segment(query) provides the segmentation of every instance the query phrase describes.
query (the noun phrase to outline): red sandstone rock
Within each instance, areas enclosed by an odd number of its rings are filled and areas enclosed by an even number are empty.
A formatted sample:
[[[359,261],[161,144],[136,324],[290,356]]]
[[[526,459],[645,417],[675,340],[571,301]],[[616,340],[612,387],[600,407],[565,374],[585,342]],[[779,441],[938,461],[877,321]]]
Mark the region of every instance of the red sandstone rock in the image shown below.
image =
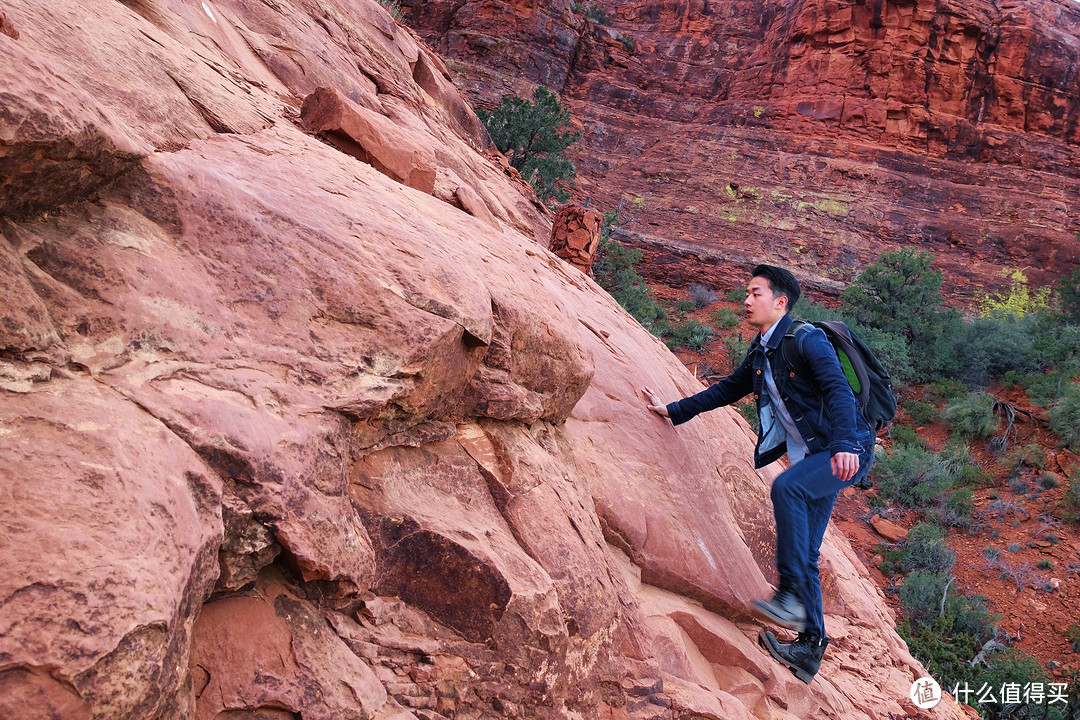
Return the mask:
[[[553,222],[551,240],[549,247],[554,253],[587,274],[591,274],[591,270],[600,241],[603,216],[596,212],[572,205],[567,205],[560,208]]]
[[[1071,71],[1079,62],[1080,6],[1070,0],[1029,0],[1003,7],[985,1],[928,5],[801,0],[794,3],[731,2],[727,3],[594,2],[587,6],[608,13],[609,27],[588,20],[557,3],[407,2],[405,18],[452,60],[462,85],[478,105],[493,106],[508,91],[527,98],[537,83],[554,84],[583,131],[573,157],[578,169],[576,200],[588,197],[603,211],[639,197],[644,203],[627,210],[618,240],[682,255],[674,270],[646,278],[679,286],[710,281],[715,263],[697,263],[704,254],[747,269],[766,256],[796,269],[808,288],[833,295],[883,251],[913,246],[934,251],[958,304],[972,301],[979,281],[999,290],[1008,282],[997,274],[1001,266],[1030,268],[1032,283],[1049,286],[1080,260],[1080,216],[1067,210],[1080,202],[1078,179],[1080,91]]]
[[[877,533],[887,540],[894,543],[906,542],[908,535],[908,531],[902,527],[893,522],[876,515],[869,521],[871,525]]]
[[[435,188],[436,171],[434,153],[419,144],[419,139],[404,134],[388,119],[353,103],[332,88],[320,88],[306,98],[301,111],[301,117],[307,128],[325,138],[345,153],[371,165],[393,179],[423,192],[432,193]]]
[[[375,3],[256,6],[241,3],[152,6],[62,1],[39,7],[17,2],[4,9],[21,39],[0,38],[39,84],[12,82],[14,113],[0,117],[5,156],[25,161],[1,166],[0,185],[16,193],[3,212],[0,246],[0,462],[2,482],[0,598],[0,715],[169,719],[229,716],[433,720],[530,714],[544,718],[759,717],[858,718],[898,713],[913,678],[924,674],[893,630],[894,619],[839,532],[829,532],[821,555],[828,628],[836,642],[817,681],[804,686],[758,648],[746,604],[770,591],[773,534],[767,484],[780,469],[751,470],[752,439],[734,411],[715,412],[677,429],[646,410],[637,392],[646,383],[672,399],[701,388],[680,362],[593,283],[543,248],[550,228],[533,199],[476,149],[487,147],[454,112],[439,65]],[[299,98],[326,86],[429,142],[437,164],[437,197],[412,190],[295,127]],[[479,221],[446,201],[457,187],[472,187],[499,225]],[[43,122],[25,125],[37,102]],[[461,179],[439,193],[439,177]],[[72,148],[54,168],[55,150]]]
[[[454,189],[454,197],[465,211],[481,220],[491,225],[497,229],[499,228],[498,222],[491,213],[484,201],[475,191],[467,186],[463,185]]]
[[[3,12],[0,12],[0,32],[10,37],[15,40],[19,40],[19,35],[18,31]]]

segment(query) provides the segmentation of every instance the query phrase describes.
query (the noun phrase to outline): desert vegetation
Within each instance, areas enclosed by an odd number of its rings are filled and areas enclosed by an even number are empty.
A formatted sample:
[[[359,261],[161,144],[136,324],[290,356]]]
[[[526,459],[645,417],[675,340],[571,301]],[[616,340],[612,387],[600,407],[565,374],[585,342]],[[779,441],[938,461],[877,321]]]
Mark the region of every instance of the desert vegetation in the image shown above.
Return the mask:
[[[535,89],[531,102],[515,95],[504,96],[498,107],[491,111],[477,109],[477,115],[486,127],[496,147],[506,156],[510,163],[532,186],[541,200],[562,202],[569,198],[568,187],[576,175],[576,168],[562,153],[580,138],[580,133],[569,130],[570,114],[562,105],[556,93],[541,85]]]

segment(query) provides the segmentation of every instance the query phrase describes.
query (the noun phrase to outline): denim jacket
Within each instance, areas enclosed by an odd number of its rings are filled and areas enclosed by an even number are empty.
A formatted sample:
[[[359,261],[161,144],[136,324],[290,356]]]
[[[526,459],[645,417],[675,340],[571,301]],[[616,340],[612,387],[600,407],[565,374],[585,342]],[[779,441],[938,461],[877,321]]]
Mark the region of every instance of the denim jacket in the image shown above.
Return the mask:
[[[769,402],[764,377],[766,355],[782,399],[811,454],[826,451],[833,455],[842,452],[859,454],[874,445],[874,434],[860,411],[857,401],[844,375],[834,350],[823,331],[810,325],[796,333],[789,341],[797,344],[798,351],[806,361],[811,377],[800,376],[784,362],[783,355],[777,349],[793,321],[790,315],[785,315],[778,323],[767,344],[762,345],[760,333],[752,342],[744,360],[734,372],[701,392],[667,405],[669,416],[674,425],[682,424],[700,413],[733,403],[752,392],[757,403],[759,418],[772,417],[771,427],[761,427],[755,452],[755,468],[760,468],[780,458],[786,451],[786,437],[775,413],[762,414],[762,407]]]

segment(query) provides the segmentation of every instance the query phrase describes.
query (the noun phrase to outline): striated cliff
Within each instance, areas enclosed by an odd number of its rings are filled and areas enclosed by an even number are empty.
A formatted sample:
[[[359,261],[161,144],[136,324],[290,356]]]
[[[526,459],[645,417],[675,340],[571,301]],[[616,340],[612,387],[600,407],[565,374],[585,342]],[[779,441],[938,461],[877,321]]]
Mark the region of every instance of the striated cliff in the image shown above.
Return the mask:
[[[784,2],[694,0],[578,3],[577,8],[608,22],[593,21],[568,1],[495,3],[482,0],[404,1],[406,19],[447,59],[453,78],[481,105],[495,104],[508,91],[527,97],[535,83],[557,88],[582,127],[577,194],[607,209],[624,204],[623,240],[656,246],[693,261],[652,268],[654,280],[678,286],[768,258],[798,268],[809,285],[832,292],[883,251],[911,246],[933,251],[953,284],[949,292],[962,303],[982,289],[1002,286],[1001,267],[1026,267],[1034,284],[1052,283],[1080,260],[1080,14],[1080,5],[1070,0],[977,1],[804,0]]]
[[[759,649],[746,603],[770,592],[773,533],[767,486],[777,469],[751,470],[752,433],[734,411],[713,413],[677,430],[648,412],[635,393],[646,382],[671,399],[701,387],[679,362],[586,276],[545,249],[551,219],[519,179],[486,150],[490,142],[437,56],[374,2],[218,0],[62,0],[44,5],[15,0],[0,13],[0,547],[0,718],[438,720],[442,718],[886,718],[906,714],[911,681],[925,674],[893,631],[894,619],[842,535],[831,530],[821,555],[832,646],[817,681],[806,687]],[[935,716],[963,716],[949,699]]]

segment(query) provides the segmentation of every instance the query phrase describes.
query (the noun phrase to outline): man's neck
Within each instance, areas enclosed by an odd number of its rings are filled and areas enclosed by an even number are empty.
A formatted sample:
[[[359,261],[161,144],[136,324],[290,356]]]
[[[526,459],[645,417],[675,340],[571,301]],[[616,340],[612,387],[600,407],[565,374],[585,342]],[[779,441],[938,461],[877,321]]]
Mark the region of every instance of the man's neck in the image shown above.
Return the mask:
[[[773,323],[765,330],[760,333],[761,341],[766,343],[770,337],[772,332],[784,317],[783,315]]]

